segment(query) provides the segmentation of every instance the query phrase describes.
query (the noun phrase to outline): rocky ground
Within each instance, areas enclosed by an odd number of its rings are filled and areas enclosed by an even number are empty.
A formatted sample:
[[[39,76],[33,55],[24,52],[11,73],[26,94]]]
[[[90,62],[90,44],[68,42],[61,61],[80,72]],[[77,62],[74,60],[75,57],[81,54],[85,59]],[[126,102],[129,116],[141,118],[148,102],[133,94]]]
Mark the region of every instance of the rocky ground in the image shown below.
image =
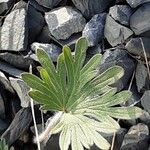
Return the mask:
[[[125,73],[123,77],[116,85],[119,91],[123,89],[130,89],[133,93],[133,95],[126,105],[137,105],[145,110],[143,116],[137,120],[124,121],[126,120],[119,121],[122,127],[115,139],[114,150],[150,150],[150,136],[149,132],[150,122],[150,74],[149,70],[150,50],[150,0],[65,0],[28,0],[24,1],[14,0],[0,0],[0,133],[3,138],[5,138],[12,150],[36,150],[36,146],[33,144],[32,139],[34,135],[34,131],[29,99],[27,93],[29,89],[20,78],[21,73],[28,71],[30,64],[32,64],[35,74],[37,72],[36,67],[38,64],[35,54],[36,48],[43,48],[49,55],[55,64],[59,54],[61,53],[62,46],[67,44],[74,50],[74,44],[79,37],[83,36],[87,38],[89,42],[89,48],[87,52],[88,58],[97,53],[102,53],[103,55],[102,65],[100,69],[101,72],[113,65],[119,65],[123,67],[125,71]],[[49,140],[46,146],[43,150],[55,150],[59,149],[57,144],[58,140],[57,135]],[[42,126],[41,113],[37,104],[35,107],[37,123],[40,131]],[[44,121],[51,116],[51,112],[44,114]],[[112,135],[104,135],[111,143],[112,140]],[[94,146],[92,150],[97,150]]]

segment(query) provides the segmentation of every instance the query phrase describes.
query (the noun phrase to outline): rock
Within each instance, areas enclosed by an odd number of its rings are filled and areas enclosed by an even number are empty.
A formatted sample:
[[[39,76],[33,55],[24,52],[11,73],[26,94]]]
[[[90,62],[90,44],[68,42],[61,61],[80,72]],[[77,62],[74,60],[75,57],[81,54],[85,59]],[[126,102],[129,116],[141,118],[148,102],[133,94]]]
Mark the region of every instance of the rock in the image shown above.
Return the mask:
[[[5,12],[9,9],[11,8],[9,7],[13,7],[11,5],[15,2],[12,0],[0,0],[0,14],[4,13]]]
[[[148,59],[149,57],[150,59],[150,48],[149,50],[150,44],[150,38],[142,37],[136,37],[138,38],[133,38],[126,44],[125,48],[132,54],[137,55],[135,56],[139,56],[141,57],[145,60],[144,54],[144,50],[145,48],[145,51]],[[142,43],[143,41],[144,48],[144,49],[143,49]]]
[[[4,138],[9,146],[11,145],[18,139],[27,131],[32,120],[32,115],[31,110],[28,106],[28,108],[22,108],[15,116],[15,117],[6,131],[3,133],[2,138]]]
[[[20,5],[24,5],[20,8],[17,8],[9,13],[6,17],[0,32],[0,50],[5,51],[3,50],[15,51],[22,51],[26,50],[28,41],[27,25],[26,20],[26,10],[27,4],[23,2],[21,2],[17,4]]]
[[[92,19],[88,22],[83,30],[82,35],[82,36],[87,38],[89,45],[90,46],[96,46],[104,37],[104,30],[106,15],[105,13],[101,14],[98,14],[92,17]]]
[[[130,26],[132,30],[133,30],[136,35],[139,35],[145,32],[150,30],[150,3],[147,3],[143,5],[136,10],[130,18]]]
[[[7,73],[12,76],[17,77],[19,77],[20,78],[22,73],[25,71],[23,71],[18,69],[12,66],[7,63],[0,61],[0,70],[2,70],[2,71]]]
[[[11,83],[12,86],[18,95],[20,99],[21,103],[21,106],[24,107],[29,107],[30,101],[30,97],[28,95],[29,90],[30,90],[28,86],[27,88],[27,86],[21,79],[15,78],[10,77],[9,79]]]
[[[111,7],[109,11],[110,16],[120,23],[124,25],[128,25],[127,26],[129,25],[130,17],[133,12],[130,6],[126,5],[116,5],[112,7]]]
[[[97,45],[93,47],[89,47],[87,51],[87,58],[88,56],[89,54],[89,58],[90,57],[96,54],[102,53],[102,44],[97,44]]]
[[[5,117],[5,108],[4,101],[0,92],[0,118],[4,119]]]
[[[136,69],[136,74],[135,75],[137,88],[138,90],[138,92],[142,92],[146,89],[150,88],[149,84],[150,85],[149,75],[148,77],[148,71],[146,67],[143,63],[138,63]]]
[[[62,0],[41,0],[43,1],[39,0],[36,0],[38,3],[40,5],[47,8],[51,9],[59,4]]]
[[[145,91],[141,99],[141,103],[144,108],[144,110],[148,111],[150,114],[150,90],[146,91]]]
[[[10,64],[11,65],[15,66],[17,68],[25,70],[28,70],[30,65],[34,66],[34,60],[29,56],[31,55],[25,55],[20,53],[20,55],[8,52],[2,52],[4,53],[0,53],[0,59]]]
[[[100,67],[100,73],[104,72],[104,71],[110,67],[115,66],[113,65],[118,65],[122,67],[124,70],[124,76],[113,86],[117,86],[118,90],[120,90],[124,88],[127,84],[128,83],[130,78],[132,75],[135,68],[135,66],[134,62],[130,56],[129,56],[127,52],[121,49],[115,49],[114,51],[108,50],[104,53],[102,60],[102,63]]]
[[[8,125],[6,122],[1,119],[0,120],[0,135],[7,129]]]
[[[56,9],[55,9],[47,13],[46,12],[45,18],[49,28],[51,34],[58,40],[58,39],[62,39],[64,40],[70,37],[73,33],[77,33],[83,30],[84,27],[86,23],[85,20],[81,14],[76,10],[70,7],[61,7]]]
[[[128,150],[126,149],[135,150],[146,150],[148,149],[149,131],[148,126],[144,124],[140,123],[136,125],[131,127],[128,132],[125,136],[121,147],[121,150]]]
[[[4,89],[12,93],[14,93],[14,91],[9,81],[6,77],[3,72],[0,71],[0,86],[4,88],[2,89]]]
[[[150,2],[150,0],[127,0],[127,2],[131,7],[135,8],[140,5],[145,3]]]
[[[94,16],[96,14],[98,14],[104,12],[112,3],[113,2],[115,1],[113,0],[72,0],[72,1],[77,9],[79,9],[85,17],[89,19],[90,18]]]
[[[140,121],[141,122],[149,126],[150,126],[150,114],[146,111],[143,110],[142,117],[141,115],[139,119]]]
[[[38,49],[42,49],[46,51],[52,60],[53,62],[57,62],[57,59],[59,55],[61,52],[61,48],[53,44],[48,44],[38,43],[36,42],[31,45],[32,50],[36,51]]]
[[[108,42],[113,46],[115,46],[122,43],[123,41],[124,43],[124,40],[128,39],[133,33],[130,29],[122,25],[121,25],[114,20],[113,18],[108,15],[107,14],[105,27],[104,34]]]

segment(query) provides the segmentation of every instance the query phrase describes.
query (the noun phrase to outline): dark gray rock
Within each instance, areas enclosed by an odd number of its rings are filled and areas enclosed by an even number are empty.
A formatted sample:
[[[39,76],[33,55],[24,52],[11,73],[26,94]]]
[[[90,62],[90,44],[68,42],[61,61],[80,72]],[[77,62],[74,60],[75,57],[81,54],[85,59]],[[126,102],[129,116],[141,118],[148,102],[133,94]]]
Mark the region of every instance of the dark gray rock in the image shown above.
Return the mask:
[[[27,88],[27,86],[21,79],[15,78],[10,77],[9,79],[11,83],[12,86],[16,92],[20,99],[21,103],[21,107],[29,107],[30,101],[31,98],[28,96],[29,89],[30,90],[28,86]]]
[[[145,3],[150,2],[150,0],[127,0],[127,2],[130,6],[134,8],[140,5]]]
[[[10,83],[10,82],[4,74],[4,73],[0,71],[0,86],[4,88],[2,89],[4,89],[12,93],[14,93],[14,91]]]
[[[131,29],[135,32],[136,35],[139,35],[145,32],[150,30],[150,3],[147,3],[143,5],[136,10],[130,18],[130,25]]]
[[[105,27],[104,34],[107,40],[112,46],[116,46],[116,45],[120,44],[130,37],[133,33],[130,29],[116,22],[111,16],[108,15],[107,14]]]
[[[21,2],[17,4],[22,6],[20,7],[22,8],[17,8],[7,15],[4,22],[0,32],[0,50],[7,51],[5,50],[14,51],[22,51],[26,49],[27,47],[28,37],[26,20],[27,4],[23,2]]]
[[[148,59],[149,57],[150,59],[150,48],[149,50],[150,46],[150,38],[140,37],[136,37],[138,38],[133,38],[127,43],[125,47],[130,53],[135,55],[138,56],[143,57],[141,58],[145,59],[144,54],[144,50],[145,48],[145,51]],[[144,47],[144,48],[143,50],[142,43],[143,41]]]
[[[92,18],[85,26],[85,27],[82,32],[82,36],[87,38],[89,46],[94,46],[98,44],[104,37],[104,30],[106,15],[105,13],[101,14],[98,14],[92,17]]]
[[[113,18],[120,23],[124,25],[128,25],[127,26],[129,25],[130,17],[133,12],[133,11],[130,6],[126,5],[116,5],[112,7],[111,7],[109,11],[109,13],[112,17]]]
[[[136,125],[131,127],[128,132],[125,136],[121,147],[121,150],[128,150],[126,149],[135,150],[146,150],[148,149],[149,131],[148,126],[144,124],[140,123]]]
[[[145,91],[141,99],[141,103],[144,108],[144,110],[148,111],[150,114],[150,90],[146,91]]]
[[[0,118],[3,118],[4,120],[5,116],[5,107],[3,98],[0,92]]]
[[[146,111],[143,110],[142,117],[141,115],[139,119],[140,121],[141,122],[149,126],[150,126],[150,114]]]
[[[15,116],[15,117],[10,125],[7,130],[3,133],[2,138],[6,139],[7,144],[10,146],[12,144],[18,139],[27,131],[32,120],[32,116],[31,109],[29,108],[22,108]]]
[[[5,120],[0,119],[0,135],[6,130],[9,125],[4,121]]]
[[[11,9],[9,8],[13,6],[11,6],[14,2],[14,0],[0,0],[0,14],[1,14],[5,12],[9,9]]]
[[[45,18],[49,28],[50,32],[57,40],[62,39],[64,40],[70,37],[73,33],[77,33],[83,30],[84,27],[86,23],[85,20],[79,11],[76,10],[71,7],[62,7],[55,9],[47,13],[46,12]]]
[[[136,70],[135,76],[136,80],[136,84],[137,86],[138,92],[141,92],[146,91],[144,90],[150,88],[150,82],[148,74],[148,71],[145,65],[144,64],[139,62],[137,65]]]
[[[61,52],[61,48],[53,44],[48,44],[38,43],[36,42],[31,45],[32,50],[36,51],[38,49],[42,49],[46,51],[52,60],[53,62],[57,62],[57,59],[59,55]]]
[[[12,76],[17,77],[19,77],[20,78],[22,73],[25,71],[23,71],[18,69],[12,66],[7,63],[0,61],[0,70],[2,70],[2,71],[7,73]]]
[[[114,2],[114,0],[72,0],[72,1],[77,9],[79,9],[85,17],[89,19],[90,18],[96,14],[102,13],[103,12],[109,7],[112,2]]]
[[[10,64],[11,65],[15,66],[17,68],[21,69],[28,70],[30,65],[34,66],[34,60],[29,56],[31,55],[24,55],[20,53],[19,55],[17,54],[6,52],[2,52],[4,53],[0,53],[0,59]]]
[[[102,63],[100,67],[100,72],[103,72],[110,67],[115,66],[113,65],[118,65],[122,67],[124,70],[124,76],[113,86],[117,86],[118,90],[120,90],[124,88],[127,84],[128,83],[130,78],[132,75],[135,68],[135,66],[134,62],[130,56],[129,56],[127,52],[121,49],[117,49],[113,51],[109,50],[107,50],[104,54],[102,59]]]

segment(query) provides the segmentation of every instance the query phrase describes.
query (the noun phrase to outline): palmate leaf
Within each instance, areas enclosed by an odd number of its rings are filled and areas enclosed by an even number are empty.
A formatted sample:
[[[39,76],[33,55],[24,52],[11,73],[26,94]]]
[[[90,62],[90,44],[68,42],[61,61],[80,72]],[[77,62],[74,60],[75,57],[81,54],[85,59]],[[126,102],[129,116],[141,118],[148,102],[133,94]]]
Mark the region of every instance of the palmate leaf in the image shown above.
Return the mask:
[[[63,115],[60,120],[56,125],[51,131],[51,135],[52,134],[60,133],[59,145],[61,150],[68,150],[69,146],[71,146],[73,150],[83,150],[84,148],[89,149],[94,144],[101,149],[109,149],[110,145],[101,135],[102,132],[107,133],[113,133],[119,130],[119,125],[114,118],[123,119],[128,119],[137,118],[142,114],[142,110],[137,107],[119,107],[119,103],[120,104],[124,103],[131,98],[131,92],[127,91],[122,91],[118,93],[116,89],[110,86],[117,81],[122,77],[124,73],[123,69],[119,66],[114,66],[108,69],[101,74],[99,74],[98,68],[101,63],[102,54],[96,54],[85,64],[86,51],[87,47],[87,42],[85,38],[80,38],[77,42],[75,48],[75,55],[73,56],[69,47],[64,45],[62,53],[58,58],[56,68],[52,62],[45,51],[39,48],[36,52],[37,56],[41,65],[39,69],[40,74],[40,78],[34,75],[27,73],[22,74],[22,78],[27,84],[31,89],[28,95],[34,100],[43,106],[44,109],[57,112],[62,111]]]
[[[4,139],[1,139],[0,142],[0,150],[9,150],[9,148]]]

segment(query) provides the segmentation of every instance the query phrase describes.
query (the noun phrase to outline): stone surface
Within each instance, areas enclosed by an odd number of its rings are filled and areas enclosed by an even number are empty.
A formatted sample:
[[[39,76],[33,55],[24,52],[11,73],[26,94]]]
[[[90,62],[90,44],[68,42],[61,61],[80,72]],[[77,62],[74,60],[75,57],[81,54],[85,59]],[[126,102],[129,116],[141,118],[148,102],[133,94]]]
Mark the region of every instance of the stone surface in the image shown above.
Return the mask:
[[[6,90],[12,93],[14,93],[14,91],[9,81],[6,76],[5,76],[3,72],[0,71],[0,86],[4,88]]]
[[[26,7],[27,7],[26,3],[22,2],[24,3],[20,5],[24,5],[20,8],[17,8],[8,14],[7,17],[6,17],[0,32],[0,50],[19,51],[24,51],[27,47],[28,37],[26,19]],[[20,4],[19,2],[18,5]]]
[[[149,84],[150,86],[150,81],[148,75],[148,71],[146,67],[143,63],[138,63],[136,69],[135,77],[136,79],[136,83],[138,91],[138,92],[142,92],[146,89],[150,88]]]
[[[133,12],[130,6],[126,5],[116,5],[112,7],[111,7],[109,11],[109,13],[111,16],[113,18],[120,23],[124,25],[128,25],[127,26],[129,25],[130,17]]]
[[[136,35],[139,35],[145,32],[150,30],[150,3],[147,3],[143,5],[136,10],[130,18],[130,25],[131,29],[135,32]]]
[[[6,52],[2,52],[4,53],[0,53],[0,59],[10,64],[11,65],[15,66],[17,68],[25,70],[28,70],[30,65],[34,66],[34,60],[29,56],[31,55],[25,55],[20,53],[19,55],[17,54]]]
[[[23,71],[18,69],[12,66],[7,63],[0,61],[0,70],[7,73],[12,76],[17,77],[19,77],[20,78],[22,73],[25,71]]]
[[[0,119],[0,135],[7,129],[8,125],[4,120]]]
[[[6,131],[3,133],[2,138],[6,139],[7,144],[10,146],[12,144],[20,137],[26,132],[24,131],[27,131],[32,120],[32,116],[31,109],[29,108],[22,108],[15,116],[15,117]]]
[[[70,7],[62,7],[55,9],[47,13],[46,12],[45,18],[49,28],[51,34],[57,39],[66,39],[70,37],[73,33],[76,33],[82,31],[86,23],[84,18],[83,17],[80,12]]]
[[[0,92],[0,118],[3,118],[4,120],[5,116],[5,107],[3,98]]]
[[[76,7],[78,9],[79,9],[86,18],[90,18],[96,14],[102,13],[103,12],[109,7],[112,2],[114,2],[114,0],[72,0],[72,1]]]
[[[140,5],[145,3],[150,2],[150,0],[127,0],[127,2],[130,6],[134,8]]]
[[[121,25],[114,20],[111,16],[108,15],[107,14],[105,27],[104,34],[108,42],[113,46],[115,46],[122,43],[123,41],[124,43],[124,40],[128,39],[133,33],[130,29],[122,25]]]
[[[130,53],[135,55],[138,56],[143,57],[141,58],[145,59],[144,56],[144,52],[142,44],[143,41],[144,48],[148,59],[149,57],[150,59],[150,48],[149,50],[150,46],[150,38],[142,37],[136,37],[138,38],[133,38],[127,43],[125,47]]]
[[[105,13],[101,14],[98,14],[92,17],[92,19],[86,24],[84,30],[83,28],[82,36],[87,38],[89,45],[90,46],[94,46],[98,44],[104,37],[104,30],[106,15]]]
[[[53,62],[57,62],[57,59],[59,55],[61,52],[61,48],[53,44],[48,44],[38,43],[36,42],[31,45],[32,50],[36,51],[36,49],[42,49],[46,51],[52,60]]]
[[[15,78],[10,77],[9,79],[11,83],[12,86],[16,92],[19,97],[21,102],[21,106],[24,107],[29,107],[30,101],[30,97],[28,95],[29,90],[30,90],[28,86],[27,88],[27,86],[21,79]]]
[[[126,149],[135,150],[147,150],[148,148],[149,132],[148,126],[144,124],[140,123],[136,125],[131,127],[128,132],[125,136],[121,147],[121,150],[128,150]]]
[[[121,49],[115,49],[114,51],[108,50],[104,53],[102,60],[102,63],[100,67],[100,72],[103,72],[110,67],[115,66],[113,65],[118,65],[122,67],[124,70],[124,76],[119,80],[115,86],[117,86],[118,90],[120,90],[124,88],[127,84],[129,80],[132,75],[135,68],[135,66],[134,62],[130,56],[129,56],[127,52]]]
[[[148,111],[150,114],[150,90],[146,91],[145,91],[141,99],[141,103],[144,108],[144,110]]]

